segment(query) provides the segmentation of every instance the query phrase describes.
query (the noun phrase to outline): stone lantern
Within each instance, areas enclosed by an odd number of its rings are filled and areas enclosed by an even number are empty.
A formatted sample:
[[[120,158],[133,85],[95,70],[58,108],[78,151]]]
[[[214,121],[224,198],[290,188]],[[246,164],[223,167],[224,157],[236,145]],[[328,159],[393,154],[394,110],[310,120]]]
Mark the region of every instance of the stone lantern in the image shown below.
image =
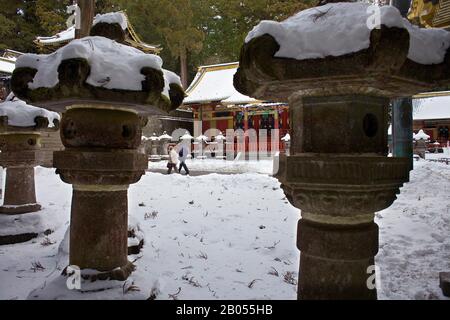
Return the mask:
[[[441,50],[444,42],[450,45],[450,34],[442,30],[427,31],[430,42],[425,45],[421,43],[422,31],[408,24],[393,7],[382,7],[380,12],[382,25],[372,30],[368,28],[368,5],[360,3],[333,3],[303,11],[283,22],[261,22],[249,35],[241,51],[240,66],[234,78],[234,85],[240,93],[262,100],[285,101],[289,98],[292,143],[289,156],[281,155],[277,176],[287,197],[294,206],[301,209],[301,218],[298,224],[297,246],[301,252],[298,288],[298,298],[303,299],[377,299],[376,286],[373,282],[375,270],[374,258],[378,251],[378,227],[374,220],[374,213],[390,206],[395,200],[400,188],[409,178],[409,163],[407,158],[387,158],[388,107],[390,98],[405,97],[450,83],[450,51]],[[435,58],[420,56],[424,52],[433,53]]]
[[[168,150],[170,141],[172,141],[172,137],[170,135],[169,136],[165,130],[163,133],[159,138],[161,146],[161,150],[160,155],[161,155],[161,159],[166,160],[170,159],[169,158]]]
[[[41,207],[36,200],[34,173],[34,167],[43,163],[44,156],[41,150],[41,131],[58,130],[60,116],[56,113],[32,106],[10,95],[5,102],[0,104],[0,165],[6,169],[5,194],[3,204],[0,208],[0,215],[9,215],[10,217],[3,216],[0,224],[14,224],[12,220],[17,220],[20,215],[39,211]],[[30,232],[32,226],[27,225],[22,230],[19,226],[10,234],[4,234],[1,230],[0,244],[8,244],[27,241],[46,230],[33,230],[37,232]],[[36,228],[39,228],[40,224],[35,222]]]
[[[430,136],[428,135],[421,129],[418,133],[414,135],[414,142],[415,140],[414,149],[414,153],[419,155],[422,159],[425,159],[425,155],[427,150],[427,146]]]
[[[160,140],[158,136],[156,136],[156,133],[152,133],[154,134],[148,139],[150,142],[151,143],[150,148],[150,155],[149,160],[153,162],[156,162],[161,161],[161,157],[159,153],[160,147]]]
[[[138,182],[148,167],[148,157],[138,149],[141,144],[142,129],[148,116],[166,114],[179,106],[184,98],[184,93],[178,76],[162,68],[161,58],[124,45],[124,24],[116,23],[113,18],[108,22],[101,22],[92,28],[90,37],[74,40],[51,55],[25,54],[18,59],[12,78],[12,90],[19,97],[47,109],[63,112],[61,123],[61,138],[66,150],[54,152],[54,165],[63,181],[73,185],[72,205],[71,210],[69,263],[80,268],[96,270],[88,276],[92,278],[123,280],[127,278],[134,268],[127,258],[127,235],[128,203],[127,192],[129,185]]]
[[[193,148],[197,151],[198,155],[195,157],[198,159],[206,159],[206,157],[204,154],[204,150],[208,140],[210,139],[206,136],[202,134],[202,135],[199,136],[195,138],[194,146],[195,145],[199,146],[197,148]]]

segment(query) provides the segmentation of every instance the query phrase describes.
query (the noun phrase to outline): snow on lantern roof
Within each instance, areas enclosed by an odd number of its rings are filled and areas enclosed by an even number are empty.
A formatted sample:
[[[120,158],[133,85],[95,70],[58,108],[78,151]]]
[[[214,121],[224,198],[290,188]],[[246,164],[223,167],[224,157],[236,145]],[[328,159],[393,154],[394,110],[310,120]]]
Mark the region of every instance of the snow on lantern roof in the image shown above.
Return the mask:
[[[154,141],[159,141],[160,139],[157,135],[156,137],[156,133],[152,133],[154,134],[149,138],[149,140]]]
[[[165,139],[169,140],[172,140],[172,136],[168,135],[166,131],[165,130],[161,136],[159,136],[160,141],[161,140]]]
[[[200,141],[208,141],[209,139],[208,137],[204,135],[201,135],[197,137],[196,136],[195,140]]]
[[[219,133],[216,137],[215,135],[215,140],[221,141],[226,139],[225,135],[224,137],[222,133]]]
[[[58,113],[49,111],[45,109],[40,108],[30,105],[23,101],[17,98],[11,93],[4,102],[0,104],[0,116],[6,116],[8,119],[8,125],[16,127],[31,127],[36,125],[35,118],[38,117],[42,117],[47,118],[49,123],[48,127],[50,128],[54,127],[54,120],[60,120],[60,116]]]
[[[291,139],[290,134],[288,133],[282,138],[281,139],[282,141],[289,142]]]
[[[129,45],[145,52],[158,53],[162,50],[157,46],[150,45],[143,42],[136,33],[125,12],[120,11],[118,12],[114,12],[101,15],[97,14],[94,19],[93,23],[94,25],[101,22],[110,23],[119,23],[126,34],[125,42]],[[59,47],[75,39],[75,27],[73,26],[60,32],[53,36],[47,37],[37,37],[34,42],[42,51],[52,51],[51,47]]]
[[[415,135],[414,136],[414,140],[427,140],[431,137],[429,135],[425,134],[423,130],[422,129]]]
[[[29,89],[48,88],[54,88],[58,83],[58,68],[63,60],[78,58],[82,58],[87,60],[90,66],[91,70],[86,82],[92,86],[110,89],[118,89],[136,91],[142,91],[142,81],[146,79],[141,72],[141,68],[148,67],[162,71],[162,59],[158,56],[150,54],[146,54],[139,50],[116,42],[107,38],[101,37],[86,37],[86,38],[74,40],[54,53],[49,55],[27,54],[18,58],[16,64],[16,68],[32,68],[38,70],[34,77],[33,81],[28,84]]]
[[[245,104],[255,102],[256,100],[250,97],[240,94],[234,87],[233,82],[233,78],[239,66],[238,62],[231,63],[205,66],[199,67],[197,74],[189,87],[186,91],[187,96],[184,100],[184,104],[196,104],[212,102],[221,102],[227,104]]]
[[[301,11],[295,15],[281,22],[269,21],[261,21],[248,35],[245,40],[246,44],[253,39],[269,33],[281,47],[274,57],[285,58],[291,58],[299,60],[321,58],[329,56],[340,56],[360,51],[369,48],[371,31],[367,24],[375,10],[379,10],[382,25],[407,29],[410,34],[410,46],[408,56],[410,60],[422,64],[438,64],[443,62],[446,52],[450,45],[450,32],[440,29],[421,29],[413,25],[401,16],[399,10],[392,6],[372,7],[364,3],[356,3],[343,2],[339,3],[331,3]]]
[[[444,119],[450,119],[450,92],[448,96],[443,96],[423,99],[417,100],[420,102],[415,104],[413,111],[413,120],[421,120]]]
[[[182,137],[181,135],[180,140],[190,140],[194,139],[194,137],[190,135],[188,131],[186,131],[186,132]]]

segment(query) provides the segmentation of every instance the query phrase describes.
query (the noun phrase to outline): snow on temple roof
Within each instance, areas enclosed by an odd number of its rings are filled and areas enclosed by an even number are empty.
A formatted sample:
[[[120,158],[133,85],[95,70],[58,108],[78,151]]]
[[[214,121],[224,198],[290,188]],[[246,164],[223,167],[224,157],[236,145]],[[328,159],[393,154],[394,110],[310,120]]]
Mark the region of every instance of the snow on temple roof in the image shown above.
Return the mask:
[[[94,18],[93,26],[99,23],[110,23],[108,24],[118,23],[124,31],[128,28],[128,22],[127,18],[124,13],[119,11],[120,12],[112,12],[104,14],[97,14]]]
[[[147,52],[158,53],[161,51],[161,48],[144,43],[138,36],[129,21],[128,17],[124,11],[109,13],[101,15],[96,15],[93,23],[106,22],[111,23],[115,22],[119,23],[124,30],[126,30],[126,35],[125,42],[130,45],[134,47]],[[75,39],[75,27],[73,26],[61,32],[60,32],[53,36],[47,37],[37,37],[34,42],[43,50],[47,47],[56,46],[60,46],[65,44]]]
[[[379,10],[381,24],[390,27],[397,27],[407,29],[410,34],[410,45],[408,58],[420,64],[437,64],[443,62],[446,52],[450,45],[450,33],[442,29],[422,29],[411,25],[409,21],[403,18],[395,7],[389,6],[376,7],[363,3],[330,3],[325,5],[304,10],[281,22],[269,21],[261,21],[246,37],[246,42],[265,34],[272,35],[281,46],[275,57],[293,58],[298,60],[318,58],[324,58],[328,56],[339,56],[360,51],[369,47],[371,30],[367,23],[373,20],[373,15]]]
[[[36,125],[35,118],[39,116],[47,118],[49,121],[49,128],[54,126],[53,120],[55,119],[60,120],[60,117],[58,113],[49,111],[48,110],[29,105],[25,102],[17,98],[11,94],[7,97],[6,102],[0,103],[0,116],[8,116],[8,125],[12,126],[21,127],[30,127]]]
[[[233,77],[239,65],[236,61],[235,63],[231,63],[198,67],[198,72],[190,86],[186,91],[187,96],[184,100],[184,104],[195,104],[213,102],[221,102],[225,104],[244,104],[256,102],[256,100],[241,94],[233,87]]]
[[[413,111],[413,119],[416,120],[446,119],[450,119],[450,94],[449,96],[445,96],[430,98],[425,99],[415,100]]]
[[[0,73],[12,74],[15,68],[15,60],[6,58],[0,57]]]

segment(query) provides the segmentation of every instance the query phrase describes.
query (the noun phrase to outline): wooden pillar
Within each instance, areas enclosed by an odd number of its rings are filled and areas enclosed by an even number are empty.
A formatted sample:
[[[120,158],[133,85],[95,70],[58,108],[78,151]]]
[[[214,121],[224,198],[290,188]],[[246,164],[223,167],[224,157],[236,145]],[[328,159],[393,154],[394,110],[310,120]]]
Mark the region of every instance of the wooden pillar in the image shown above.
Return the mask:
[[[76,29],[75,36],[76,40],[84,37],[89,36],[89,35],[93,22],[95,10],[95,0],[77,0],[77,3],[80,9],[81,18],[81,22],[80,29]]]
[[[412,98],[401,98],[393,101],[392,106],[392,125],[393,157],[403,157],[409,159],[410,166],[410,170],[414,169],[413,168],[413,143],[412,139],[413,129],[412,104]]]

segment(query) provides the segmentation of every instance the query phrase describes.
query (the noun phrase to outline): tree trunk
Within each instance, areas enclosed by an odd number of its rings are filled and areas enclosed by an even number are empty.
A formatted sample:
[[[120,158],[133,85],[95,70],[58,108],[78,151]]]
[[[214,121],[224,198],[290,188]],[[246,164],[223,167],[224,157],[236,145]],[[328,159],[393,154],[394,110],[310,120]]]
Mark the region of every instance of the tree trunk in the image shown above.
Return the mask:
[[[78,39],[88,36],[89,36],[90,30],[92,26],[95,10],[95,0],[77,0],[77,3],[80,9],[81,18],[81,22],[80,29],[76,29],[75,38]]]
[[[180,51],[180,72],[181,82],[184,89],[187,89],[188,84],[187,81],[187,53],[185,48],[182,48]]]

